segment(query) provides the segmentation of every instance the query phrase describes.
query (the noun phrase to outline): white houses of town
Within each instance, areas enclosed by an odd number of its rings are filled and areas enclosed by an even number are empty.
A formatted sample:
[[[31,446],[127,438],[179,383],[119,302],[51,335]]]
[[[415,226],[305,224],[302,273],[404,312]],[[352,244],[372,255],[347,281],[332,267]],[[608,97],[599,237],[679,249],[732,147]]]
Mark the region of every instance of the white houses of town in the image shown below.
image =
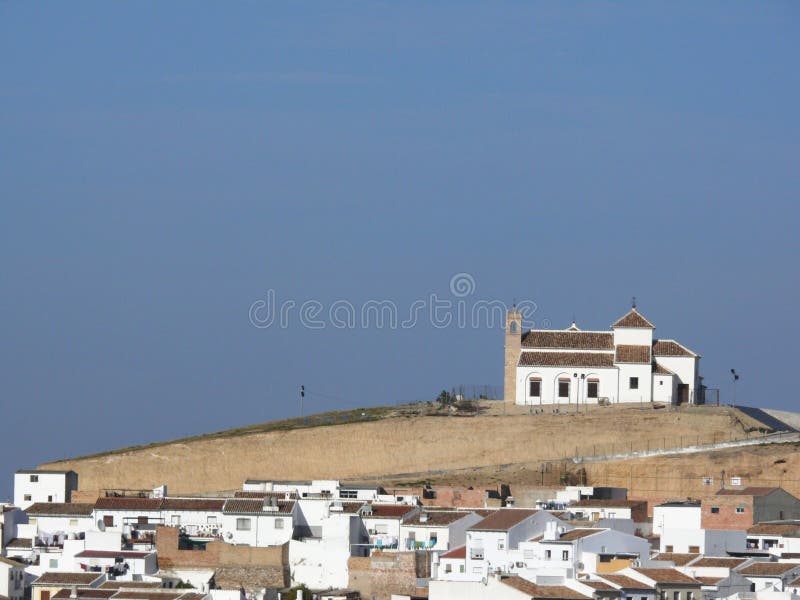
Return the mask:
[[[573,323],[567,330],[522,330],[522,315],[515,308],[507,313],[505,337],[505,359],[504,400],[520,405],[579,405],[605,403],[629,403],[652,402],[701,404],[705,399],[699,369],[700,356],[675,340],[653,338],[654,325],[637,311],[635,307],[611,326],[611,331],[582,331]]]

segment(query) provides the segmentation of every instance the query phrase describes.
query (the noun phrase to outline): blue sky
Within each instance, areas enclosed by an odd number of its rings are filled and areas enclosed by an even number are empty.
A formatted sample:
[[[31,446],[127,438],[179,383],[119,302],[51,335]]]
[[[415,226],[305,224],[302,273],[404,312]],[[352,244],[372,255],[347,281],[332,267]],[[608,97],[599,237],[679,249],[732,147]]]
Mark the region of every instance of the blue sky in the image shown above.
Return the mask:
[[[791,378],[797,337],[800,97],[800,7],[788,2],[378,3],[0,3],[0,326],[3,433],[0,457],[0,497],[11,495],[11,472],[46,460],[296,415],[298,385],[307,385],[309,411],[428,399],[458,383],[501,384],[503,335],[489,327],[308,329],[293,321],[289,327],[255,328],[248,318],[249,307],[273,289],[281,300],[354,303],[387,299],[404,308],[434,292],[447,298],[454,273],[469,273],[476,283],[471,300],[533,300],[538,323],[601,329],[626,312],[633,294],[659,336],[679,339],[703,355],[703,374],[730,399],[729,368],[740,370],[739,400],[762,407],[796,408]]]

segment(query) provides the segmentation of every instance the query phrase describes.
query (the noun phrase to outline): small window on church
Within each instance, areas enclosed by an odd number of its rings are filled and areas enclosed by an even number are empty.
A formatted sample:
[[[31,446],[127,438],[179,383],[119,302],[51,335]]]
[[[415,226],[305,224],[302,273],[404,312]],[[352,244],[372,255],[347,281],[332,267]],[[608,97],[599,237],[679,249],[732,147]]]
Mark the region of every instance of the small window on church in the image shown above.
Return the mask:
[[[537,397],[537,398],[541,396],[541,379],[531,379],[529,382],[529,396],[532,397]]]
[[[517,334],[518,330],[517,324],[516,321],[512,321],[510,325],[510,333],[513,334]]]
[[[639,378],[637,377],[630,377],[629,380],[629,389],[634,390],[639,388]]]
[[[596,381],[589,381],[587,385],[587,397],[595,399],[598,398],[598,389],[599,383]]]
[[[559,381],[558,388],[558,394],[559,398],[569,398],[569,387],[570,386],[569,381]]]

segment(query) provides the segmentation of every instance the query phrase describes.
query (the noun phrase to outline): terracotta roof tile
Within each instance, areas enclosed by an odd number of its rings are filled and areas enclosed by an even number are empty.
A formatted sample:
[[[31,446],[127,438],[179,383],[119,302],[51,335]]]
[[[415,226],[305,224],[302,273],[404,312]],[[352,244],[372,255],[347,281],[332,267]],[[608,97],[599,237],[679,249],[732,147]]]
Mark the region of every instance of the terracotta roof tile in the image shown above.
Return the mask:
[[[69,516],[73,517],[87,516],[91,516],[94,508],[94,504],[86,503],[35,503],[24,510],[29,516]]]
[[[653,353],[655,356],[668,357],[692,357],[697,355],[674,340],[654,340],[653,345]]]
[[[759,562],[755,562],[742,568],[737,571],[742,575],[750,577],[773,577],[780,576],[795,569],[800,569],[800,563]]]
[[[499,509],[470,528],[471,531],[505,531],[537,513],[540,511],[529,509]]]
[[[601,577],[605,580],[622,589],[635,590],[648,590],[653,589],[652,586],[625,575],[613,574],[602,574]]]
[[[117,593],[117,589],[78,588],[76,590],[78,600],[106,600]],[[68,600],[71,596],[72,591],[71,588],[64,588],[50,598],[54,600]]]
[[[117,558],[117,557],[133,559],[142,559],[153,553],[151,552],[121,551],[123,550],[116,551],[100,550],[85,550],[75,555],[78,558]]]
[[[646,500],[624,500],[602,499],[595,500],[589,499],[585,499],[583,500],[579,500],[570,506],[585,507],[599,507],[622,508],[631,508],[648,505]]]
[[[717,585],[721,581],[727,578],[725,577],[697,577],[696,575],[695,579],[705,586],[713,586]]]
[[[656,582],[656,584],[694,584],[698,583],[695,579],[675,569],[667,568],[635,568],[634,571]]]
[[[415,506],[405,505],[377,504],[370,504],[371,514],[364,514],[363,516],[370,518],[385,518],[400,519],[407,515],[411,511],[415,510]]]
[[[755,535],[772,535],[792,537],[800,537],[800,523],[759,523],[748,529],[748,534]]]
[[[550,600],[585,600],[591,597],[580,593],[566,586],[552,585],[538,585],[530,581],[517,576],[510,576],[501,578],[500,582],[528,595],[533,599]]]
[[[523,351],[520,356],[519,362],[519,366],[557,366],[611,368],[614,366],[614,354],[603,352],[553,352]]]
[[[83,572],[45,572],[32,583],[35,585],[50,585],[54,586],[63,585],[82,585],[86,586],[105,576],[101,573]]]
[[[574,349],[591,350],[614,350],[613,334],[608,332],[570,331],[537,330],[531,330],[522,337],[522,348]]]
[[[189,511],[196,511],[217,512],[222,511],[225,502],[225,498],[164,498],[161,506],[161,510]]]
[[[455,559],[466,559],[466,546],[461,546],[454,549],[444,554],[442,554],[440,558]]]
[[[13,538],[6,544],[6,548],[23,549],[32,549],[33,545],[33,538]]]
[[[594,580],[580,580],[580,584],[581,583],[588,586],[600,591],[614,591],[617,589],[612,586],[604,581]]]
[[[601,529],[583,528],[577,528],[572,530],[568,531],[561,535],[558,541],[564,542],[568,541],[572,541],[583,538],[600,533],[606,530]]]
[[[661,364],[657,361],[654,361],[653,368],[653,375],[675,375],[675,373]]]
[[[655,326],[638,312],[634,307],[629,312],[614,323],[611,327],[614,328],[644,328],[655,329]]]
[[[254,514],[258,515],[277,514],[287,514],[292,512],[295,504],[295,501],[286,501],[276,500],[278,511],[264,510],[264,499],[259,499],[230,498],[226,500],[222,511],[227,514]]]
[[[101,584],[100,588],[105,589],[119,589],[123,588],[144,589],[161,588],[161,582],[143,582],[110,580],[112,581],[107,581]]]
[[[152,590],[148,591],[134,590],[123,588],[116,593],[112,598],[115,600],[176,600],[186,593],[181,591],[160,591]]]
[[[126,497],[108,496],[110,497],[99,497],[95,504],[95,508],[101,510],[129,510],[158,511],[161,507],[163,499],[159,498],[148,498]]]
[[[5,557],[0,556],[0,562],[9,566],[13,568],[24,568],[28,566],[28,565],[19,562]]]
[[[650,347],[642,345],[617,345],[616,350],[615,363],[647,364],[651,362]]]
[[[653,560],[658,561],[666,561],[673,562],[677,566],[685,566],[689,563],[699,558],[701,554],[695,553],[674,553],[662,552],[664,553],[659,553],[653,557]]]
[[[725,568],[733,569],[738,567],[748,561],[749,559],[745,558],[727,557],[703,557],[691,564],[692,567],[702,567]]]

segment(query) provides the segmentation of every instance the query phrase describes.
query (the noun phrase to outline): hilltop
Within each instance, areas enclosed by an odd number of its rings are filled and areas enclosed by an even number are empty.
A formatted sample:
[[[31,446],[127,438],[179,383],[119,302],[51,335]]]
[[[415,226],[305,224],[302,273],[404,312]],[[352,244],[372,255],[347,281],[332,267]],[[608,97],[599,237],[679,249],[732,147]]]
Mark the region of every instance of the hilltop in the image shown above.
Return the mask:
[[[260,424],[183,439],[114,450],[108,452],[47,463],[42,468],[73,469],[79,473],[81,491],[89,495],[106,488],[144,489],[166,483],[173,495],[238,489],[247,478],[282,479],[332,478],[383,481],[393,479],[446,479],[448,473],[467,475],[485,472],[499,476],[504,465],[527,465],[532,473],[543,465],[582,456],[716,442],[741,437],[764,426],[739,411],[725,407],[654,408],[650,405],[638,406],[593,407],[589,412],[529,414],[527,408],[483,401],[454,412],[424,404],[360,409]],[[600,473],[597,464],[585,467],[587,473]],[[526,480],[525,468],[511,479]]]

